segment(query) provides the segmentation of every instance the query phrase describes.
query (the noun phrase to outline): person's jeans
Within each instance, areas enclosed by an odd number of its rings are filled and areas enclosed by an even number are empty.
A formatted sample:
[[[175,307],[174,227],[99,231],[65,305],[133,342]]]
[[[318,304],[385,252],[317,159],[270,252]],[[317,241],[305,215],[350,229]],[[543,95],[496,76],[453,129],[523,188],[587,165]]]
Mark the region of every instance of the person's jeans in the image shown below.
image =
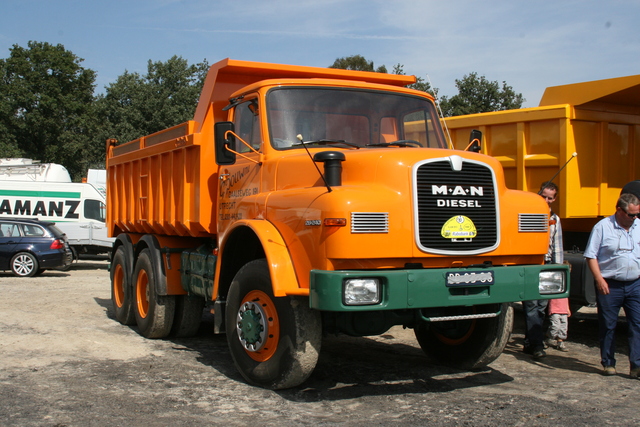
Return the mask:
[[[603,366],[616,366],[615,351],[615,335],[620,307],[624,308],[628,326],[629,357],[631,369],[640,368],[640,280],[626,282],[609,279],[605,279],[609,286],[610,293],[606,295],[597,295],[599,330],[599,338],[601,354],[601,362]]]
[[[522,301],[525,318],[525,349],[533,352],[544,349],[543,342],[544,336],[543,325],[548,304],[548,300],[531,300],[531,301]]]

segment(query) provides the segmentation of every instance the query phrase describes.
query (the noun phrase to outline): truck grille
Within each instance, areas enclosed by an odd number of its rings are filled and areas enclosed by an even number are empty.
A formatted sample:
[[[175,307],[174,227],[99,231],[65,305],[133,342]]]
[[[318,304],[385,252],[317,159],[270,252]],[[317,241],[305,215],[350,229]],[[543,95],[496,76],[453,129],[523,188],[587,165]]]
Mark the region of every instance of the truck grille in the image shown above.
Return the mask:
[[[455,156],[449,158],[426,161],[416,166],[414,170],[414,196],[416,203],[416,237],[418,246],[425,252],[444,254],[474,254],[486,252],[496,248],[499,242],[499,230],[498,226],[499,216],[495,191],[495,180],[493,172],[487,165]]]

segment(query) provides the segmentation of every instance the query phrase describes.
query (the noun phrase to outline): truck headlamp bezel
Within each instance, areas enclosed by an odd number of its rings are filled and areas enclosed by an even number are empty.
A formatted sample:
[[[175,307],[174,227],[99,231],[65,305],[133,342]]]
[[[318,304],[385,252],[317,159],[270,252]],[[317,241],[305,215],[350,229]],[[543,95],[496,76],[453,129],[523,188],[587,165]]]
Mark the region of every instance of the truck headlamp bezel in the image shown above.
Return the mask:
[[[566,276],[565,272],[561,270],[543,270],[539,272],[539,293],[542,295],[547,295],[558,294],[566,292],[567,287],[567,283]]]
[[[382,296],[381,285],[382,281],[378,278],[346,278],[343,282],[342,297],[343,295],[343,304],[349,306],[375,305],[381,303],[381,294]]]

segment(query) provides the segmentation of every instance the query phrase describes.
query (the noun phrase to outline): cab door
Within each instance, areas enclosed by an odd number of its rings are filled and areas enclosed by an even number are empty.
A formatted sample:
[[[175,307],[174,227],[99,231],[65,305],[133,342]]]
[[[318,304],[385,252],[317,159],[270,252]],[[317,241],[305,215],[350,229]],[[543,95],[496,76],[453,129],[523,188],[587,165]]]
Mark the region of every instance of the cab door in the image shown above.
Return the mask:
[[[218,233],[222,237],[235,221],[256,218],[256,197],[261,192],[260,183],[261,168],[260,163],[263,140],[261,135],[258,102],[257,98],[249,98],[243,102],[235,106],[234,110],[235,150],[238,154],[234,164],[221,166],[219,176]]]

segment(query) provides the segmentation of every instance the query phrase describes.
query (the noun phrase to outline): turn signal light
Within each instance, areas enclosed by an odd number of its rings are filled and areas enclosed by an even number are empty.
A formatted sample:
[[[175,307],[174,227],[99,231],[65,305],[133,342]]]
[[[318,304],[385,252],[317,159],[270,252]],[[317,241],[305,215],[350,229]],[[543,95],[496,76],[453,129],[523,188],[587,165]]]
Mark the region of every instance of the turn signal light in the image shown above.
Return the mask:
[[[346,226],[347,222],[346,218],[325,218],[323,222],[324,226],[336,226],[341,227]]]

